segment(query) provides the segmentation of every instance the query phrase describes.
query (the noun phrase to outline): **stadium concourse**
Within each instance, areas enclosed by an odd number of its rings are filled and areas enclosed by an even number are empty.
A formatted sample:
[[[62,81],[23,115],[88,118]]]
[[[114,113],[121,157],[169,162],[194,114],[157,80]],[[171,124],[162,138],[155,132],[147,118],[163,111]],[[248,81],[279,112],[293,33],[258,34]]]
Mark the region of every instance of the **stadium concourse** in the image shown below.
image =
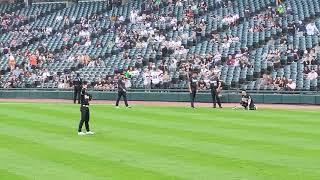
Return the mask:
[[[287,90],[319,91],[320,56],[319,47],[320,9],[320,0],[290,0],[284,1],[262,0],[132,0],[124,4],[118,3],[113,4],[108,1],[97,1],[81,2],[68,5],[62,2],[56,3],[44,3],[27,6],[20,4],[0,4],[0,45],[1,49],[0,58],[0,88],[18,88],[23,87],[58,88],[62,89],[73,88],[72,80],[76,72],[80,73],[81,78],[89,83],[90,88],[98,90],[115,90],[118,73],[125,73],[128,78],[126,86],[133,88],[187,88],[189,71],[198,71],[200,80],[200,89],[208,89],[209,78],[213,74],[220,77],[224,89],[231,89],[238,88],[252,90]]]

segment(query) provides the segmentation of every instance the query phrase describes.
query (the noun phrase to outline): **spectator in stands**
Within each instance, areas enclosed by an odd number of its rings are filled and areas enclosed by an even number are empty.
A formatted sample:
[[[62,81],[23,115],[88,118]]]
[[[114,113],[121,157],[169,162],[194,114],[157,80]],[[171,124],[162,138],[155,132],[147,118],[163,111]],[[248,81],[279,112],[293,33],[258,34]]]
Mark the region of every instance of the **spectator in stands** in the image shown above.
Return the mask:
[[[296,88],[296,83],[291,79],[289,79],[287,84],[286,85],[285,90],[290,91],[294,91]]]
[[[265,74],[264,73],[261,80],[261,84],[267,86],[271,84],[272,82],[272,80],[269,75]]]
[[[171,78],[167,71],[165,71],[163,77],[163,89],[168,89],[170,87],[171,79]]]
[[[273,83],[274,87],[278,90],[280,90],[281,78],[282,77],[277,76],[279,77],[276,77]]]
[[[22,71],[18,68],[20,67],[16,67],[16,69],[12,71],[12,73],[15,77],[19,77],[20,75],[21,73],[22,75]]]
[[[156,71],[156,68],[153,68],[150,73],[151,75],[151,87],[152,89],[156,89],[160,88],[160,77],[159,77],[160,75],[157,69]]]
[[[312,80],[314,80],[318,78],[318,76],[317,72],[314,71],[316,70],[310,70],[312,71],[308,73],[307,79]]]
[[[63,81],[59,81],[58,84],[58,88],[61,89],[65,89],[65,83]]]
[[[13,55],[11,53],[8,58],[8,70],[10,71],[14,70],[16,65],[16,61]]]
[[[281,16],[286,13],[286,10],[284,6],[283,5],[279,5],[276,10],[279,15]]]
[[[30,56],[29,54],[29,63],[32,69],[35,69],[37,66],[37,56],[35,54],[31,54]]]
[[[50,76],[50,71],[49,73],[48,69],[45,69],[42,74],[42,84],[43,84],[47,81],[49,76]]]
[[[130,89],[132,85],[131,82],[131,80],[129,78],[125,77],[125,87],[128,89]]]
[[[124,74],[126,78],[131,79],[133,76],[133,67],[129,67],[128,70],[126,70]]]
[[[198,82],[199,90],[206,90],[207,89],[207,85],[205,81],[202,79]]]
[[[143,83],[146,91],[150,89],[151,89],[151,73],[148,68],[145,68],[143,74]]]
[[[307,24],[306,29],[307,35],[311,35],[309,36],[314,35],[315,35],[315,33],[319,34],[319,31],[314,22],[312,23]]]
[[[317,68],[317,73],[319,76],[320,72],[320,65],[318,65]]]
[[[280,81],[280,83],[278,87],[278,90],[282,90],[286,87],[287,81],[286,77],[282,77]]]
[[[304,69],[303,73],[305,74],[309,74],[311,72],[309,68],[307,67],[309,66],[305,66]]]

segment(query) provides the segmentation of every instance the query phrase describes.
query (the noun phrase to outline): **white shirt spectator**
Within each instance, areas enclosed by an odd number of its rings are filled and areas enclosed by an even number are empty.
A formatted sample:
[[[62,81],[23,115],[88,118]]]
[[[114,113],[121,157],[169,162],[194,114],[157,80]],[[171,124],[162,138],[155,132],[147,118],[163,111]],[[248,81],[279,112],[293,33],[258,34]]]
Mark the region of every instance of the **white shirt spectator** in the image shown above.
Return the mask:
[[[310,35],[314,35],[315,33],[319,33],[319,31],[314,23],[309,23],[306,27],[307,34]]]
[[[143,74],[144,81],[144,85],[146,86],[151,84],[151,75],[149,71],[145,71]]]
[[[88,67],[95,67],[95,65],[94,61],[91,61],[88,65]]]
[[[182,4],[181,0],[180,0],[176,2],[176,6],[182,7],[183,6],[183,2]]]
[[[21,73],[20,69],[18,67],[13,71],[13,75],[16,77],[19,77]]]
[[[63,82],[59,82],[58,85],[59,90],[60,89],[64,89],[65,88],[65,84]]]
[[[213,71],[215,75],[221,76],[220,75],[220,69],[217,67],[215,67]]]
[[[86,42],[85,45],[86,47],[91,46],[91,41],[90,40]]]
[[[47,27],[46,30],[46,34],[49,35],[52,33],[52,27]]]
[[[130,79],[126,79],[125,83],[125,87],[128,88],[130,88],[132,86],[131,81]]]
[[[159,77],[159,73],[156,71],[151,71],[151,76],[153,85],[154,84],[159,84],[160,80]]]
[[[15,59],[13,55],[11,53],[9,56],[9,61],[14,61]]]
[[[67,62],[73,62],[75,59],[75,57],[71,55],[71,56],[68,57]]]
[[[122,16],[120,16],[119,19],[120,22],[124,22],[125,20],[126,19]]]
[[[157,70],[158,76],[158,78],[160,82],[163,82],[163,71],[159,69]]]
[[[63,18],[63,16],[59,15],[56,17],[56,21],[61,21]]]
[[[288,82],[287,87],[291,90],[295,90],[296,88],[296,83],[291,80],[291,81]]]
[[[138,15],[137,12],[138,11],[132,10],[130,14],[130,22],[134,24],[136,23],[136,19]]]
[[[214,57],[214,61],[217,62],[221,60],[222,55],[218,52],[216,53],[215,53]]]
[[[50,77],[50,75],[49,71],[45,71],[44,73],[43,71],[42,78],[45,80],[49,75]]]
[[[310,73],[309,71],[307,78],[310,80],[314,80],[317,79],[318,76],[317,71],[316,73],[313,69]]]
[[[131,72],[131,76],[134,77],[138,76],[139,75],[139,71],[137,70],[135,70]]]

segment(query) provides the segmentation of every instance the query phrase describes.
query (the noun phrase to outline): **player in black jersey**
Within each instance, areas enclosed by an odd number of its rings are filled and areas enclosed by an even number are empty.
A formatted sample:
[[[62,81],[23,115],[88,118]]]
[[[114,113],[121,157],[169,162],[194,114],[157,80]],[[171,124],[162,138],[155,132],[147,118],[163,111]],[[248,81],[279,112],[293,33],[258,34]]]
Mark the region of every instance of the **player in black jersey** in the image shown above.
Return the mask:
[[[89,121],[90,117],[89,102],[90,101],[92,100],[92,95],[87,93],[87,85],[88,84],[84,83],[81,92],[81,104],[80,109],[81,115],[81,119],[79,123],[78,131],[78,135],[92,135],[95,133],[91,131],[90,132]],[[85,123],[86,133],[82,132],[82,127]]]
[[[189,87],[190,97],[191,107],[194,108],[195,108],[194,105],[194,103],[197,91],[198,85],[198,80],[197,73],[195,72],[193,72],[191,77],[189,79]]]
[[[125,85],[125,78],[124,74],[121,74],[117,83],[118,83],[118,94],[116,102],[116,108],[119,108],[119,102],[122,96],[126,107],[129,108],[130,108],[132,107],[128,105],[127,98],[127,93],[126,95],[127,89]]]
[[[213,103],[213,108],[216,108],[216,103],[218,103],[218,105],[221,109],[222,108],[220,99],[219,94],[221,90],[222,86],[222,84],[218,77],[218,76],[213,75],[210,79],[210,86],[211,92]]]
[[[257,109],[256,105],[255,105],[253,100],[249,94],[245,91],[242,91],[241,94],[241,100],[240,105],[246,109],[244,110],[255,110]],[[232,109],[236,109],[239,107],[235,107]]]

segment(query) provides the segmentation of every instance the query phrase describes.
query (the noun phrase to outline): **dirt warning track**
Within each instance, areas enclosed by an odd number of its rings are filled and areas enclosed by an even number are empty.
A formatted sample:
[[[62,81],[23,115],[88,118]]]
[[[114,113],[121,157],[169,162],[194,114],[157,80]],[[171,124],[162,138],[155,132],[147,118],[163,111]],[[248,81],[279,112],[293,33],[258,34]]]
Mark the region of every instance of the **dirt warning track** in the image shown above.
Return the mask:
[[[316,105],[296,104],[257,104],[258,108],[279,109],[319,109],[320,111],[320,105]],[[57,99],[0,99],[0,102],[12,102],[33,103],[60,103],[73,104],[73,100]],[[189,102],[170,102],[150,101],[129,101],[130,105],[134,106],[135,105],[156,106],[172,106],[170,107],[183,106],[188,107],[190,106]],[[93,105],[98,104],[105,104],[112,105],[116,103],[114,101],[100,100],[94,100],[90,103]],[[212,107],[212,103],[196,103],[195,105],[198,107]],[[232,107],[237,106],[240,104],[234,103],[225,103],[224,102],[223,107]]]

